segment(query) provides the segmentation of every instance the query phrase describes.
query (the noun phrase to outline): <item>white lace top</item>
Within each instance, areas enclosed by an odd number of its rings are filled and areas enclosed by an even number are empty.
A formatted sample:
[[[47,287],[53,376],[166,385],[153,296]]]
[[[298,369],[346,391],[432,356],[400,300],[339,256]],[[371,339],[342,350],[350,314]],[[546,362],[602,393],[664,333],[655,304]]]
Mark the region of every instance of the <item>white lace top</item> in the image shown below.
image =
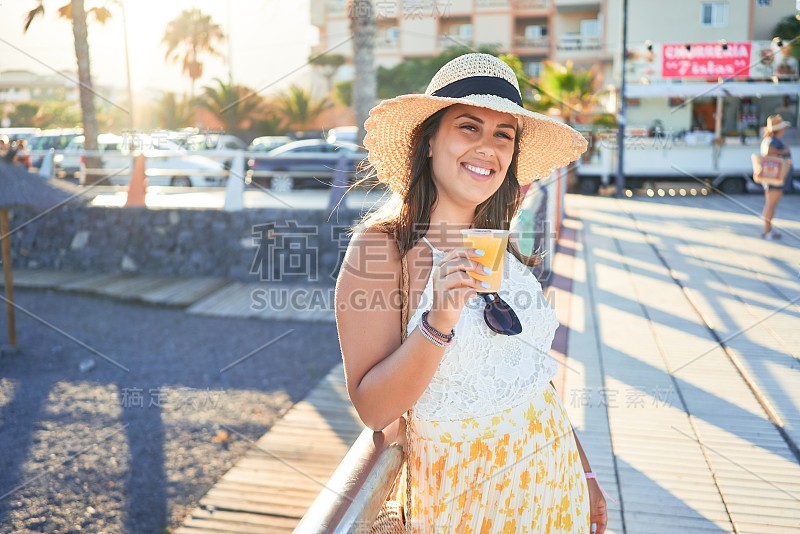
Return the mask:
[[[429,385],[415,404],[413,417],[428,420],[455,420],[487,415],[518,405],[547,385],[557,372],[558,363],[549,353],[558,323],[555,311],[544,296],[541,285],[535,275],[511,253],[506,250],[502,283],[498,295],[516,311],[522,325],[522,333],[509,336],[493,332],[484,321],[485,300],[479,296],[468,300],[455,327],[455,335],[452,345],[446,347],[443,358]],[[413,311],[408,324],[408,335],[417,327],[422,313],[432,305],[433,299],[432,279],[430,275],[417,309]],[[423,236],[426,244],[432,249],[435,266],[446,252],[438,250]]]

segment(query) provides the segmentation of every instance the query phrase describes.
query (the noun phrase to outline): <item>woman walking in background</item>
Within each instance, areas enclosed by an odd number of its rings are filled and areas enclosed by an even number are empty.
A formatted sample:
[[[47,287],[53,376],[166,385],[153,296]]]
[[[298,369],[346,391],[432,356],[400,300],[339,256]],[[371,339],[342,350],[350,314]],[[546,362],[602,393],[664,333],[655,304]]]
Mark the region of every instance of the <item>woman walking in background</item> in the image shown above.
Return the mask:
[[[791,151],[781,140],[786,128],[790,123],[782,119],[781,115],[777,114],[768,117],[763,139],[760,149],[761,156],[775,156],[790,159],[790,167],[782,188],[764,184],[765,194],[765,204],[763,212],[764,230],[761,234],[763,238],[770,240],[781,239],[781,234],[772,229],[772,221],[778,204],[784,192],[792,192],[793,173],[791,166]]]

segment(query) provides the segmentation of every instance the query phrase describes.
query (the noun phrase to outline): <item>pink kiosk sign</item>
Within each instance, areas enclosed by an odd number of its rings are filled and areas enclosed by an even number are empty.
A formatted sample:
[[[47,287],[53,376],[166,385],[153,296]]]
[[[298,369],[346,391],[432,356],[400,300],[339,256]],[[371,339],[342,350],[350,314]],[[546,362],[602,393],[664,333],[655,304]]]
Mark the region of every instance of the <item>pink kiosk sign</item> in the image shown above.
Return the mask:
[[[726,48],[716,43],[678,44],[664,44],[662,52],[662,78],[713,78],[748,77],[750,73],[751,57],[751,42],[728,43]]]

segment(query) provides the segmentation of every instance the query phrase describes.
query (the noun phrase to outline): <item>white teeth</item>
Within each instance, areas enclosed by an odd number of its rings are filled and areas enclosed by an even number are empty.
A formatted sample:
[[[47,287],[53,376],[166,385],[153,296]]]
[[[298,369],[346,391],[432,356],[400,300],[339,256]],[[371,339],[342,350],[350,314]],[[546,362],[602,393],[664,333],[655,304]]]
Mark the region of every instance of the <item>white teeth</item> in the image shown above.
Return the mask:
[[[491,172],[490,170],[477,167],[467,164],[465,164],[466,168],[476,173],[487,176],[492,173]]]

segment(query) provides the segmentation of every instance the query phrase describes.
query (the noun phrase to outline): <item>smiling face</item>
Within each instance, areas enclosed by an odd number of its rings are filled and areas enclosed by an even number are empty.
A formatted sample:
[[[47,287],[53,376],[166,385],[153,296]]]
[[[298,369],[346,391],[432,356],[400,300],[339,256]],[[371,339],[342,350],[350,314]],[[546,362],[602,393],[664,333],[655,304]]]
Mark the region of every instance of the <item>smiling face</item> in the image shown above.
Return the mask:
[[[432,177],[439,193],[460,205],[478,205],[493,195],[504,181],[513,157],[517,132],[517,118],[511,114],[463,104],[456,104],[448,108],[442,117],[438,130],[430,140],[430,150]]]

